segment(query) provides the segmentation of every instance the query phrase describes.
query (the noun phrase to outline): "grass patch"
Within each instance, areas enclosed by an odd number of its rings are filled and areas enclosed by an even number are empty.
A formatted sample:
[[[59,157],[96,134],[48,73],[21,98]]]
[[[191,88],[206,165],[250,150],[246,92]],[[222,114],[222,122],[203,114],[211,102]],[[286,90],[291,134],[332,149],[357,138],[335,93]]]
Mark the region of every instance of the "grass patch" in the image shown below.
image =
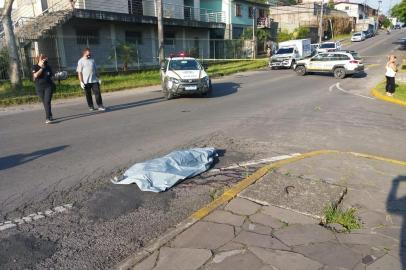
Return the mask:
[[[349,34],[342,34],[334,36],[334,40],[339,40],[350,39],[352,35],[352,33],[347,33]]]
[[[406,103],[406,84],[404,83],[397,83],[396,86],[395,92],[393,98],[398,100],[405,101]],[[379,92],[384,95],[386,94],[386,90],[385,89],[386,84],[385,82],[381,82],[383,83],[378,84],[376,88],[378,91]]]
[[[326,224],[330,224],[335,223],[341,224],[344,227],[349,231],[361,228],[361,226],[360,222],[356,216],[355,215],[356,209],[352,208],[345,211],[340,210],[330,205],[330,206],[326,207],[324,211],[325,216],[326,220]]]
[[[117,91],[134,88],[161,84],[160,83],[160,79],[159,70],[154,71],[148,71],[136,72],[128,74],[108,75],[101,76],[102,82],[102,93]],[[39,102],[39,99],[36,94],[34,84],[29,80],[24,80],[22,89],[13,90],[8,82],[4,82],[0,83],[0,106],[5,106]],[[208,72],[211,77],[216,77],[228,75],[235,73],[267,67],[267,60],[258,60],[236,61],[218,64],[213,64],[209,66]],[[71,77],[57,85],[57,89],[54,95],[54,99],[60,99],[81,96],[83,95],[83,91],[80,87],[76,77]]]

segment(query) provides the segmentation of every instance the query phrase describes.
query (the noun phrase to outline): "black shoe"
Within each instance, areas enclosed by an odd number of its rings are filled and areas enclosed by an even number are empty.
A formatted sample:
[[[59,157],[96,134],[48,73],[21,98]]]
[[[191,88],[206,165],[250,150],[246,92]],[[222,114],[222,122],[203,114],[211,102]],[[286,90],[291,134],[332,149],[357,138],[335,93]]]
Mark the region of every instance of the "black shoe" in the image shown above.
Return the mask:
[[[97,110],[93,107],[89,107],[89,111],[92,111],[90,112],[95,111]]]

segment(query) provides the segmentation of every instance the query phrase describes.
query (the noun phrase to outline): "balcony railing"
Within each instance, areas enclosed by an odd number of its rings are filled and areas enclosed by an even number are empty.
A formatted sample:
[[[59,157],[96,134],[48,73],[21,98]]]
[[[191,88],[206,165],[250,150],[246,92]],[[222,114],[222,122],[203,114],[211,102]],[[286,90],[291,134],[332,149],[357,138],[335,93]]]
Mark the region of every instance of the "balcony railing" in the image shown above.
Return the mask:
[[[225,21],[224,12],[217,12],[212,10],[188,6],[178,5],[172,3],[164,2],[163,5],[163,16],[166,18],[187,20],[207,22],[224,23]],[[143,14],[146,16],[152,16],[157,17],[157,7],[155,1],[143,1]]]

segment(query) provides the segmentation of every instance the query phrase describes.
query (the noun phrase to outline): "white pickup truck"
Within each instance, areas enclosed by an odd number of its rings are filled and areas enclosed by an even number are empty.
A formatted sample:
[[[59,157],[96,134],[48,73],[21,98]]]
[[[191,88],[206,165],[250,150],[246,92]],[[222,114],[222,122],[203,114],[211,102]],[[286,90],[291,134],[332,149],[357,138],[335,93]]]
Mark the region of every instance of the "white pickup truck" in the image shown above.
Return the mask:
[[[272,56],[271,61],[271,67],[272,69],[284,67],[285,68],[290,68],[294,69],[297,62],[298,61],[307,57],[311,56],[312,51],[311,48],[311,43],[310,39],[301,39],[297,40],[292,40],[284,42],[279,43],[279,48],[277,52]]]

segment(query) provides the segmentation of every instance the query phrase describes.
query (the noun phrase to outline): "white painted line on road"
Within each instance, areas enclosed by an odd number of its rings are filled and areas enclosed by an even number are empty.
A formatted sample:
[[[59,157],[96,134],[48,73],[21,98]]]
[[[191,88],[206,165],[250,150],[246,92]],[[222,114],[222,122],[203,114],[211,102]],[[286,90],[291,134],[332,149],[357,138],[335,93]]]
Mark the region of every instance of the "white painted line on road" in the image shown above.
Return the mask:
[[[24,217],[15,219],[11,221],[8,221],[0,222],[0,231],[3,231],[12,228],[16,227],[23,224],[30,223],[37,220],[45,218],[50,217],[56,214],[65,212],[71,209],[74,206],[71,204],[66,204],[64,205],[55,207],[51,210],[52,209],[45,210],[44,212],[40,212],[34,213]]]
[[[212,172],[218,172],[226,170],[234,169],[244,167],[261,164],[265,163],[274,162],[302,155],[299,153],[293,153],[293,154],[277,156],[273,157],[256,160],[240,163],[226,167],[217,169],[213,169],[209,171]]]
[[[375,98],[367,96],[361,94],[353,93],[347,90],[343,89],[340,85],[340,83],[338,83],[335,85],[338,90],[345,93],[352,95],[353,95],[364,98],[372,100],[375,100]]]

